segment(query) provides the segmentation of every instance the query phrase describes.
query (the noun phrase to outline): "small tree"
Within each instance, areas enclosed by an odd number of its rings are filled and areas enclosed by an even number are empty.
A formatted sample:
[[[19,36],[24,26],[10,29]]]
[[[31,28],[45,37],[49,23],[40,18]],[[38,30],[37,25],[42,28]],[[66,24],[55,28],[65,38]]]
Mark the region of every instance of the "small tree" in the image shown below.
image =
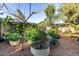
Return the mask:
[[[19,22],[23,23],[23,29],[22,27],[23,31],[22,29],[22,35],[23,37],[21,43],[22,41],[22,50],[23,48],[23,42],[25,38],[24,37],[25,29],[25,25],[27,21],[32,15],[36,13],[36,12],[29,13],[31,14],[26,18],[24,14],[18,9],[17,8],[17,12],[15,16],[16,16],[16,18]],[[22,21],[20,21],[20,20],[21,20]]]

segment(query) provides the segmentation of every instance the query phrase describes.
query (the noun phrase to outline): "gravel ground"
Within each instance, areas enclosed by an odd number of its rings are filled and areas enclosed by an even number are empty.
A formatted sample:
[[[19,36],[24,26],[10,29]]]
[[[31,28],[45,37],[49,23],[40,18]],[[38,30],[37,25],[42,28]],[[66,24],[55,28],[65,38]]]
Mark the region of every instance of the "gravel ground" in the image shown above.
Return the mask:
[[[53,48],[51,48],[49,56],[79,56],[79,45],[74,41],[70,39],[72,38],[68,37],[61,37],[60,41],[59,39],[59,44]],[[8,44],[10,43],[5,42],[1,42],[3,43],[0,43],[0,56],[32,56],[31,52],[30,51],[30,46],[29,45],[25,45],[24,49],[25,50],[21,51],[21,47],[20,46],[12,47]]]

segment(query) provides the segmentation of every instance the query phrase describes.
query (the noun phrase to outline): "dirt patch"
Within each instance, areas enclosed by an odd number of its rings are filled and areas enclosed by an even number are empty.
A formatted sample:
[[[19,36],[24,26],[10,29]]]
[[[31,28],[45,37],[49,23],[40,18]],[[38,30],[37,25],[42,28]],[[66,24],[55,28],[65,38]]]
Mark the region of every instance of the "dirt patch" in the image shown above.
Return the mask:
[[[79,56],[79,46],[74,40],[73,41],[71,37],[67,37],[61,36],[61,38],[59,40],[59,44],[53,48],[51,48],[49,56]],[[23,51],[21,51],[21,47],[20,46],[12,47],[8,44],[10,43],[5,42],[1,42],[3,43],[0,43],[0,56],[32,56],[31,52],[30,51],[30,46],[28,45],[26,46],[25,44],[25,47]]]

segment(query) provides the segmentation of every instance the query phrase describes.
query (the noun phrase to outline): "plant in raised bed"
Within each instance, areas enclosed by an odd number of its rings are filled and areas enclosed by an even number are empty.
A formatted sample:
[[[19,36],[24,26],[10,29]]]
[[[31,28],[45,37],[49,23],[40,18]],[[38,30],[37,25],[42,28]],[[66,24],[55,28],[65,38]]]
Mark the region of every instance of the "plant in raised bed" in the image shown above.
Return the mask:
[[[18,33],[16,32],[12,32],[14,33],[11,33],[7,35],[7,39],[9,39],[9,42],[11,46],[14,46],[19,44],[19,40],[21,37],[22,36]]]

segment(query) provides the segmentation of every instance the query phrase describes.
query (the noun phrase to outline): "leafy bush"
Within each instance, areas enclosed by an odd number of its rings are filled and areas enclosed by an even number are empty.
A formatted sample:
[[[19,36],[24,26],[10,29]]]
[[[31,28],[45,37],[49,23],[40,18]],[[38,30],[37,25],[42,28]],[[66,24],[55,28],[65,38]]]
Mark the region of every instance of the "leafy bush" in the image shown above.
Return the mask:
[[[4,32],[4,34],[3,34],[5,38],[6,41],[10,40],[8,38],[9,34],[11,34],[11,31],[6,31],[8,32]]]
[[[48,31],[51,32],[53,31],[53,32],[58,34],[59,32],[58,28],[60,27],[57,26],[55,26]]]
[[[20,39],[21,35],[18,33],[14,33],[16,32],[8,34],[7,38],[11,41],[18,41]]]
[[[79,24],[74,26],[77,28],[75,29],[79,30]]]
[[[58,38],[58,34],[57,34],[53,31],[48,33],[50,34],[49,35],[53,38]]]
[[[23,25],[22,23],[13,23],[12,29],[10,30],[14,29],[14,30],[22,33]]]
[[[48,33],[49,37],[50,35],[52,39],[51,40],[51,45],[56,45],[57,42],[60,37],[59,36],[55,31],[50,30]]]
[[[38,41],[43,39],[44,38],[45,40],[46,36],[45,38],[46,35],[45,32],[44,32],[37,28],[29,27],[31,28],[27,28],[25,32],[25,37],[27,40],[34,41]]]
[[[56,27],[51,29],[48,31],[48,33],[49,35],[54,38],[58,38],[59,34],[58,36],[58,27]]]
[[[11,32],[9,31],[5,32],[4,33],[5,36],[9,36],[10,33],[11,35]]]
[[[47,45],[48,40],[46,36],[46,33],[43,31],[37,28],[29,27],[31,28],[27,28],[25,32],[25,36],[26,40],[30,40],[32,43],[32,47],[36,48],[37,49],[44,49],[48,47],[48,43]]]

